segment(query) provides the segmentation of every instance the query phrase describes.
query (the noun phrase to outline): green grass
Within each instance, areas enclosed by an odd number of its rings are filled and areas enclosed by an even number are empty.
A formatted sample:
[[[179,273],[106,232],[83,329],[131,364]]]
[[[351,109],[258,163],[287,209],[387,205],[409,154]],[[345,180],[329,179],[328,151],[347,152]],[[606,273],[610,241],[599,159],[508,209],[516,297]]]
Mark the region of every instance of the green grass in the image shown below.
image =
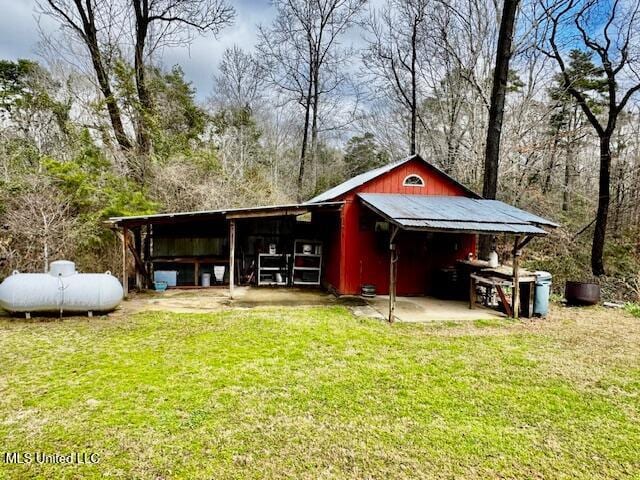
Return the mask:
[[[640,328],[638,320],[626,316],[610,327],[611,313],[594,311],[595,321],[561,318],[535,322],[489,321],[453,324],[447,326],[394,324],[354,318],[345,308],[230,310],[213,315],[143,314],[118,319],[95,318],[45,322],[0,321],[0,451],[95,452],[101,456],[98,465],[0,465],[0,478],[203,478],[640,478]]]
[[[640,318],[640,304],[638,303],[627,303],[625,306],[626,311],[632,315],[636,317]]]

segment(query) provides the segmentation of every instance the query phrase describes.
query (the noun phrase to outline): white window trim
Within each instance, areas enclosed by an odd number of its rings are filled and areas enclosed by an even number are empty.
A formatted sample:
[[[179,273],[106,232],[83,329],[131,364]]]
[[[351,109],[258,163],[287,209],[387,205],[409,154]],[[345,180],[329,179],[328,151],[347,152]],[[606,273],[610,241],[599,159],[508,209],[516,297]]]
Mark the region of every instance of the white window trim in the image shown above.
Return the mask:
[[[424,179],[419,175],[415,174],[411,174],[407,175],[403,181],[403,186],[424,188],[425,184]],[[409,184],[408,185],[407,180],[412,177],[417,177],[421,182],[421,184]]]

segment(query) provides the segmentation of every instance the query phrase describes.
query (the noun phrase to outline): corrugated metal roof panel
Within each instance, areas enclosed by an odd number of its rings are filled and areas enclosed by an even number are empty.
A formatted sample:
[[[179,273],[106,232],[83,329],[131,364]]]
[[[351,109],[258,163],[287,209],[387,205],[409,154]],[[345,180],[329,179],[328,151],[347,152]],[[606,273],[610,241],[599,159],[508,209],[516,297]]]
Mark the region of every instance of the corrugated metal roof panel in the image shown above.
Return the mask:
[[[444,221],[416,220],[399,219],[398,224],[407,229],[434,230],[466,231],[471,232],[500,233],[525,234],[537,234],[542,235],[547,233],[538,227],[532,225],[495,223],[486,222]]]
[[[559,227],[559,224],[521,209],[497,200],[483,200],[486,202],[492,207],[507,215],[510,215],[521,220],[536,224],[554,227]]]
[[[315,208],[341,206],[345,202],[320,202],[312,205],[300,204],[290,204],[250,207],[210,210],[167,213],[120,217],[113,217],[109,218],[109,222],[114,223],[139,220],[145,220],[162,219],[178,217],[218,215],[225,215],[230,214],[259,212],[283,210],[292,209],[311,209]]]
[[[537,225],[557,226],[555,223],[499,201],[478,199],[456,196],[439,196],[388,194],[373,194],[363,193],[358,196],[370,207],[385,217],[403,227],[412,229],[439,230],[459,230],[481,232],[497,232],[531,234],[543,234],[547,233]]]
[[[333,199],[391,170],[405,163],[414,158],[413,156],[400,160],[363,173],[352,178],[314,197],[306,202],[304,203],[314,203],[321,202]]]

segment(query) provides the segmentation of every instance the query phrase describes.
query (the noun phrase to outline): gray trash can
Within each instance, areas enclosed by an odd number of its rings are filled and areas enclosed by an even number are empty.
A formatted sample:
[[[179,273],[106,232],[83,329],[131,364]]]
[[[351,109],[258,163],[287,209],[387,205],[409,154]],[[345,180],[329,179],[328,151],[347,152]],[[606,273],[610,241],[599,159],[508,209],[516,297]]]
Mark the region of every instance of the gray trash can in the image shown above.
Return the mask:
[[[211,285],[211,274],[209,273],[202,273],[201,276],[201,286],[204,287],[210,287]]]
[[[552,277],[551,273],[543,271],[538,271],[534,273],[536,276],[533,312],[535,316],[539,316],[543,317],[547,315],[549,307],[550,290],[552,282]]]

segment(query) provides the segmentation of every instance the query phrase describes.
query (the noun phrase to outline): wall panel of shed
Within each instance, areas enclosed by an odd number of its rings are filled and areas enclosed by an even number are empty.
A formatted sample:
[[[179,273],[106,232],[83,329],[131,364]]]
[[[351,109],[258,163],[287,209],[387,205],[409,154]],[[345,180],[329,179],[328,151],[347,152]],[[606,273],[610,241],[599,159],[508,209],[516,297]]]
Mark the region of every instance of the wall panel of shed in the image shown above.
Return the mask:
[[[338,200],[344,200],[341,244],[341,262],[339,292],[343,294],[358,294],[363,283],[375,284],[379,294],[387,294],[389,289],[389,262],[388,237],[380,239],[384,235],[362,227],[362,217],[370,212],[357,198],[357,193],[397,193],[423,195],[454,195],[465,196],[466,192],[452,181],[431,169],[418,159],[407,163],[347,193]],[[401,232],[398,242],[399,258],[397,295],[417,295],[429,293],[434,270],[455,263],[456,259],[465,258],[471,250],[475,255],[476,245],[475,235],[454,235],[455,241],[451,241],[452,237],[434,234],[429,242],[425,233]],[[410,174],[417,174],[426,182],[424,187],[404,186],[403,181]],[[447,250],[448,246],[453,247],[455,242],[457,249]],[[440,245],[439,240],[445,241]]]

